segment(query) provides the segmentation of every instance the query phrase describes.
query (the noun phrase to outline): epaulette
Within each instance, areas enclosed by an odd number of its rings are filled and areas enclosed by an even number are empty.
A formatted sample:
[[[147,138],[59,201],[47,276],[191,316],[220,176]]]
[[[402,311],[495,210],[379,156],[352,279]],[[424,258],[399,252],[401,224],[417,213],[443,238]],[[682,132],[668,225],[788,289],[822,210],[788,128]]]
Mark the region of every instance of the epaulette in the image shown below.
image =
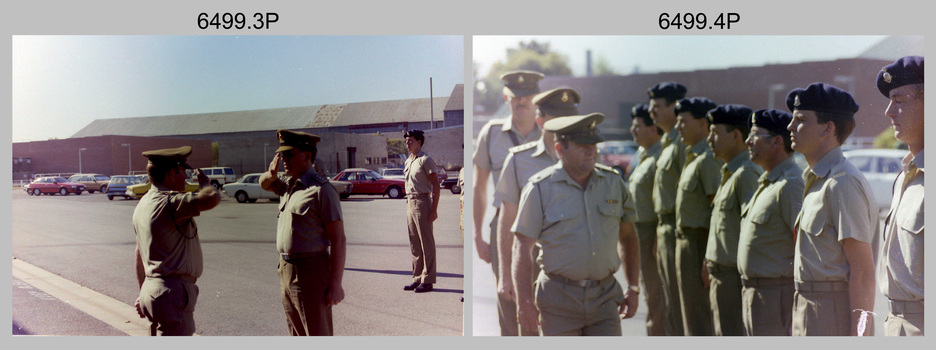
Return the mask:
[[[529,183],[536,183],[540,182],[548,177],[555,172],[557,166],[550,166],[543,169],[531,176],[528,180]]]
[[[321,184],[324,184],[329,182],[329,179],[314,171],[313,170],[311,178]]]
[[[604,164],[600,163],[596,163],[595,166],[598,170],[599,169],[606,171],[612,172],[615,174],[620,175],[620,173],[615,169]]]
[[[502,125],[506,122],[506,118],[495,118],[497,119],[492,119],[488,121],[489,124],[494,125]]]
[[[535,148],[537,145],[538,141],[534,141],[516,146],[510,147],[509,150],[512,153],[518,153],[527,150]]]

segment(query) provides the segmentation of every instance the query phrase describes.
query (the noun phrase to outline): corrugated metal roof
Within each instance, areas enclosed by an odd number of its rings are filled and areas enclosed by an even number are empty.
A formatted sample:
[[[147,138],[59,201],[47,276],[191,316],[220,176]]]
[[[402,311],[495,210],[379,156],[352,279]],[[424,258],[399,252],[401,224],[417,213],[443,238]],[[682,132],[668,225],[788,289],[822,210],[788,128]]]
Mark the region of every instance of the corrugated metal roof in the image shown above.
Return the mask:
[[[455,88],[454,88],[444,109],[444,111],[464,110],[464,84],[456,84]]]
[[[96,119],[71,137],[84,137],[108,135],[159,136],[172,135],[187,135],[260,131],[282,129],[317,128],[403,122],[425,122],[430,120],[430,98],[339,104],[242,111],[178,115],[106,119]],[[433,97],[434,120],[443,121],[444,106],[450,97]]]

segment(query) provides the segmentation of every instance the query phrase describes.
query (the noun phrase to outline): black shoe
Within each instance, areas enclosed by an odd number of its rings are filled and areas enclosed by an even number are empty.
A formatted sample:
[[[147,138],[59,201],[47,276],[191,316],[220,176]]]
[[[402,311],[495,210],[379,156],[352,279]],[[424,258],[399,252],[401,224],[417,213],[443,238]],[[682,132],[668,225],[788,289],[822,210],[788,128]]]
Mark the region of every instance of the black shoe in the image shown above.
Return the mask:
[[[418,282],[413,282],[412,284],[404,286],[403,289],[405,291],[411,291],[418,288],[417,287],[422,283]]]
[[[421,293],[428,292],[433,290],[433,284],[429,284],[424,283],[420,284],[419,285],[419,286],[415,288],[414,292],[417,293]]]

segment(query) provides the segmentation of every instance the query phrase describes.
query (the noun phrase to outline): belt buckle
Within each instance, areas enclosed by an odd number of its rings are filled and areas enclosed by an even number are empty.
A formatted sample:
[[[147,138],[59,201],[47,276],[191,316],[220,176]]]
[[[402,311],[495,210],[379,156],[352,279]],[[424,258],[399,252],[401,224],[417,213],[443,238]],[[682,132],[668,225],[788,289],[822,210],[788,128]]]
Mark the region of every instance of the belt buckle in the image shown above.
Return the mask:
[[[577,285],[580,287],[588,287],[590,281],[588,280],[579,280],[578,282],[577,280]]]

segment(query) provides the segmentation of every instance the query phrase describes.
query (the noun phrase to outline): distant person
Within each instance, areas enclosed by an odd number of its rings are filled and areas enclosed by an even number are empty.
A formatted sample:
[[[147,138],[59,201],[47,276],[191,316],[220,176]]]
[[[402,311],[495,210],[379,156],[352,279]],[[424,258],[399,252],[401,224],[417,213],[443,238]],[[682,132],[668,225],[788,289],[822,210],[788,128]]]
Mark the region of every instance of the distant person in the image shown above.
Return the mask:
[[[186,183],[186,169],[193,169],[185,161],[193,150],[188,145],[177,148],[146,151],[141,154],[149,159],[147,170],[152,187],[140,200],[133,212],[132,221],[137,240],[134,263],[140,295],[134,304],[141,318],[150,320],[150,335],[181,336],[192,336],[196,329],[193,316],[199,290],[196,282],[203,272],[203,259],[197,227],[193,218],[201,213],[217,206],[221,199],[220,194],[210,182],[209,178],[199,169],[194,171],[201,189],[196,193],[183,193]]]
[[[881,293],[888,298],[889,313],[884,324],[885,336],[924,336],[924,330],[924,193],[924,58],[920,56],[906,56],[883,68],[877,75],[877,85],[880,92],[890,100],[884,114],[890,119],[897,139],[910,150],[902,161],[903,169],[895,182],[893,190],[894,195],[884,230],[884,246],[878,273]]]
[[[437,276],[436,263],[436,249],[433,231],[433,223],[438,217],[438,208],[440,192],[439,178],[435,162],[422,149],[425,141],[424,132],[420,130],[409,130],[404,135],[407,149],[410,154],[406,160],[404,169],[405,179],[405,189],[407,200],[407,226],[412,257],[413,272],[412,283],[403,287],[404,290],[419,293],[431,292]]]
[[[276,134],[280,145],[268,171],[261,175],[260,184],[263,189],[277,194],[281,197],[280,201],[276,234],[276,245],[280,258],[278,268],[283,306],[289,334],[295,336],[333,336],[332,307],[345,299],[342,283],[346,254],[346,242],[338,193],[326,177],[321,176],[313,167],[320,136],[289,130],[278,130]],[[282,158],[285,175],[278,176],[279,162]]]
[[[795,336],[836,335],[873,335],[873,317],[867,312],[873,312],[874,302],[875,276],[871,242],[878,229],[878,213],[872,190],[862,173],[844,157],[841,146],[854,129],[855,123],[854,115],[860,108],[850,94],[839,88],[821,83],[814,83],[804,88],[796,88],[789,92],[786,101],[793,118],[789,127],[793,149],[803,154],[809,166],[804,172],[805,192],[802,207],[795,224],[796,235],[794,264],[795,296],[791,332]]]
[[[503,73],[500,78],[504,84],[503,96],[511,111],[511,115],[506,118],[490,120],[481,130],[474,148],[473,161],[475,171],[473,190],[473,204],[474,242],[480,259],[492,265],[495,280],[499,280],[499,265],[497,259],[497,225],[499,216],[496,211],[490,226],[489,244],[484,242],[483,237],[484,216],[488,207],[488,182],[490,178],[496,188],[509,148],[533,141],[540,137],[541,131],[535,120],[535,111],[532,101],[533,97],[540,92],[539,82],[545,77],[541,72],[520,70]],[[517,336],[516,303],[498,296],[497,303],[498,317],[502,336]]]

